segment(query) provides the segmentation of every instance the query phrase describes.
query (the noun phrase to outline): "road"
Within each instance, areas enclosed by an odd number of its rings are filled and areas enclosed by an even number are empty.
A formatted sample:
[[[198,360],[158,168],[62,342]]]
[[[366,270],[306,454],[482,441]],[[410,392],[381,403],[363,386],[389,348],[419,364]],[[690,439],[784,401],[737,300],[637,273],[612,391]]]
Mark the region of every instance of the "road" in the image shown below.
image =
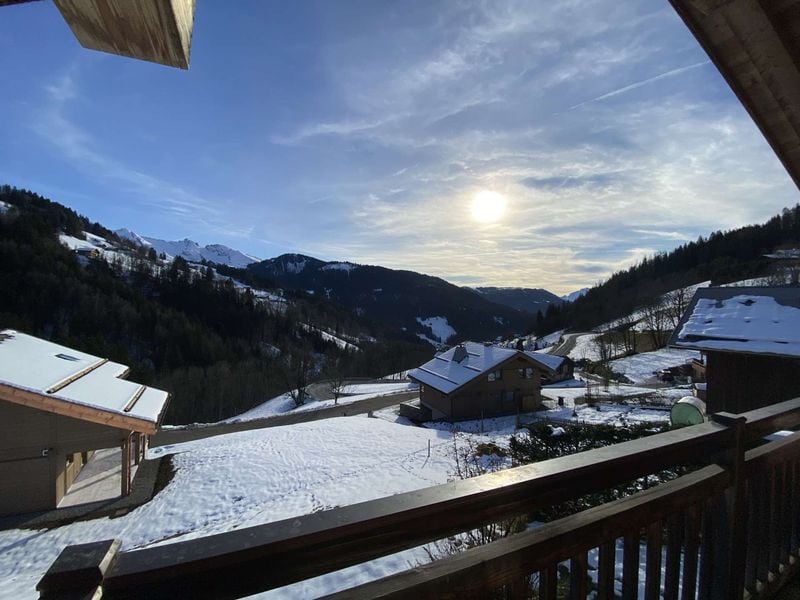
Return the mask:
[[[381,409],[418,397],[419,391],[412,392],[401,392],[367,399],[348,404],[344,404],[318,410],[304,411],[234,423],[224,423],[204,425],[178,429],[168,429],[159,431],[150,438],[150,447],[154,447],[197,440],[229,433],[300,423],[329,418],[362,414]]]
[[[561,356],[566,356],[575,348],[577,337],[591,332],[580,332],[578,333],[570,333],[562,336],[562,343],[549,352],[551,354]]]

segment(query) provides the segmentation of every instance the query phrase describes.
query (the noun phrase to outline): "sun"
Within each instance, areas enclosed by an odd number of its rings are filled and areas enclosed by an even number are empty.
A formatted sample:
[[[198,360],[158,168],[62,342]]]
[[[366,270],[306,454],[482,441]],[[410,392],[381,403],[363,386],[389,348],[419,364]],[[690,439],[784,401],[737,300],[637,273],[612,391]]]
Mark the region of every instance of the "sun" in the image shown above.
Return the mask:
[[[497,192],[486,190],[478,192],[473,199],[471,210],[473,219],[478,222],[483,223],[492,223],[501,219],[505,211],[507,202],[504,196]]]

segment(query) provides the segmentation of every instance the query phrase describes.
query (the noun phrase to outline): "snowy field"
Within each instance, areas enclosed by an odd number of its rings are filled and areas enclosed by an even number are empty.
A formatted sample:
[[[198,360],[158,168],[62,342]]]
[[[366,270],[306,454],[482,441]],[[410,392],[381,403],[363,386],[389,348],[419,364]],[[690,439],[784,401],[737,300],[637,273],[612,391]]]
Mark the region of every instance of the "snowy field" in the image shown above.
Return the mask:
[[[424,319],[420,317],[416,318],[417,322],[423,326],[430,328],[435,339],[432,340],[423,334],[417,334],[420,338],[434,345],[445,342],[451,337],[457,334],[456,330],[450,325],[446,317],[440,316],[429,317]]]
[[[516,416],[503,417],[457,423],[429,423],[424,427],[412,426],[397,414],[397,406],[375,412],[377,418],[345,417],[225,435],[149,450],[149,458],[171,453],[176,472],[172,481],[149,503],[122,517],[75,523],[51,530],[0,530],[0,598],[36,598],[35,584],[64,546],[111,538],[122,539],[124,551],[175,542],[270,522],[444,483],[456,476],[453,431],[466,432],[456,443],[491,441],[505,448],[516,429]],[[429,560],[425,547],[418,547],[257,596],[267,598],[305,598],[323,595],[415,566]],[[577,421],[619,423],[665,420],[669,412],[611,403],[598,410],[579,405]],[[571,403],[566,407],[536,413],[539,418],[573,420]]]
[[[629,398],[636,398],[649,397],[654,403],[669,404],[682,397],[691,394],[690,386],[680,386],[665,388],[653,388],[611,383],[607,386],[589,381],[589,394],[600,401],[608,401]],[[564,398],[565,406],[570,407],[580,403],[587,395],[587,387],[555,387],[549,386],[542,389],[542,395],[544,399],[554,402],[560,397]]]
[[[609,362],[612,370],[623,374],[634,383],[641,383],[652,379],[658,370],[681,365],[700,358],[700,353],[696,351],[668,348],[664,348],[655,351],[638,354]]]
[[[226,435],[149,451],[152,457],[174,452],[175,478],[152,501],[122,517],[75,523],[52,530],[0,530],[0,598],[38,598],[34,585],[64,546],[112,538],[121,538],[125,550],[188,539],[264,523],[443,483],[454,474],[451,433],[390,423],[385,420],[353,417],[327,420]],[[403,569],[425,560],[424,550],[417,549],[270,593],[269,597],[311,597]],[[429,441],[432,456],[426,457]]]
[[[223,422],[232,422],[245,421],[290,413],[318,410],[336,405],[334,400],[314,400],[298,407],[287,392],[269,400],[235,417],[228,419]],[[375,397],[418,390],[418,385],[409,382],[352,384],[345,387],[343,394],[338,400],[338,405],[348,404],[365,400]]]
[[[600,358],[597,347],[594,341],[598,334],[590,334],[581,335],[576,337],[576,342],[574,348],[569,352],[568,356],[573,360],[579,360],[586,359],[592,361],[598,361]]]

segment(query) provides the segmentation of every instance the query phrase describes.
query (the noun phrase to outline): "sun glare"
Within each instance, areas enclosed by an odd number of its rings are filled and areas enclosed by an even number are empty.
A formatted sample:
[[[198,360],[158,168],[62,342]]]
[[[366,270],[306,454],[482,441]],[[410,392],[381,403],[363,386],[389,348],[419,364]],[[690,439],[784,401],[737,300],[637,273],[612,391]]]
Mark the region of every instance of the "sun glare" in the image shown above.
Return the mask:
[[[492,191],[484,190],[474,196],[471,209],[473,219],[481,223],[490,223],[495,222],[502,218],[506,208],[506,200],[504,196],[496,192]]]

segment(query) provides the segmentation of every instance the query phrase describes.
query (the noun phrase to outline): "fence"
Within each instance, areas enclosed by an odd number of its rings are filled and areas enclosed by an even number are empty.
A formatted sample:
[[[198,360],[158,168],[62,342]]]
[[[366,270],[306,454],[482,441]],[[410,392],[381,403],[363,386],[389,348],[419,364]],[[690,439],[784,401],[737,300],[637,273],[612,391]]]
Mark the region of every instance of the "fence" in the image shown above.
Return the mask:
[[[771,596],[794,572],[800,541],[798,469],[800,434],[746,450],[755,441],[773,431],[800,426],[800,398],[739,415],[718,414],[706,423],[616,445],[398,495],[259,526],[153,548],[120,553],[118,540],[66,547],[39,583],[41,599],[88,597],[99,590],[104,598],[236,598],[310,578],[609,488],[678,465],[701,461],[706,465],[672,481],[411,570],[332,595],[336,598],[583,598],[594,588],[599,598],[614,598],[615,586],[625,598],[742,598]]]

